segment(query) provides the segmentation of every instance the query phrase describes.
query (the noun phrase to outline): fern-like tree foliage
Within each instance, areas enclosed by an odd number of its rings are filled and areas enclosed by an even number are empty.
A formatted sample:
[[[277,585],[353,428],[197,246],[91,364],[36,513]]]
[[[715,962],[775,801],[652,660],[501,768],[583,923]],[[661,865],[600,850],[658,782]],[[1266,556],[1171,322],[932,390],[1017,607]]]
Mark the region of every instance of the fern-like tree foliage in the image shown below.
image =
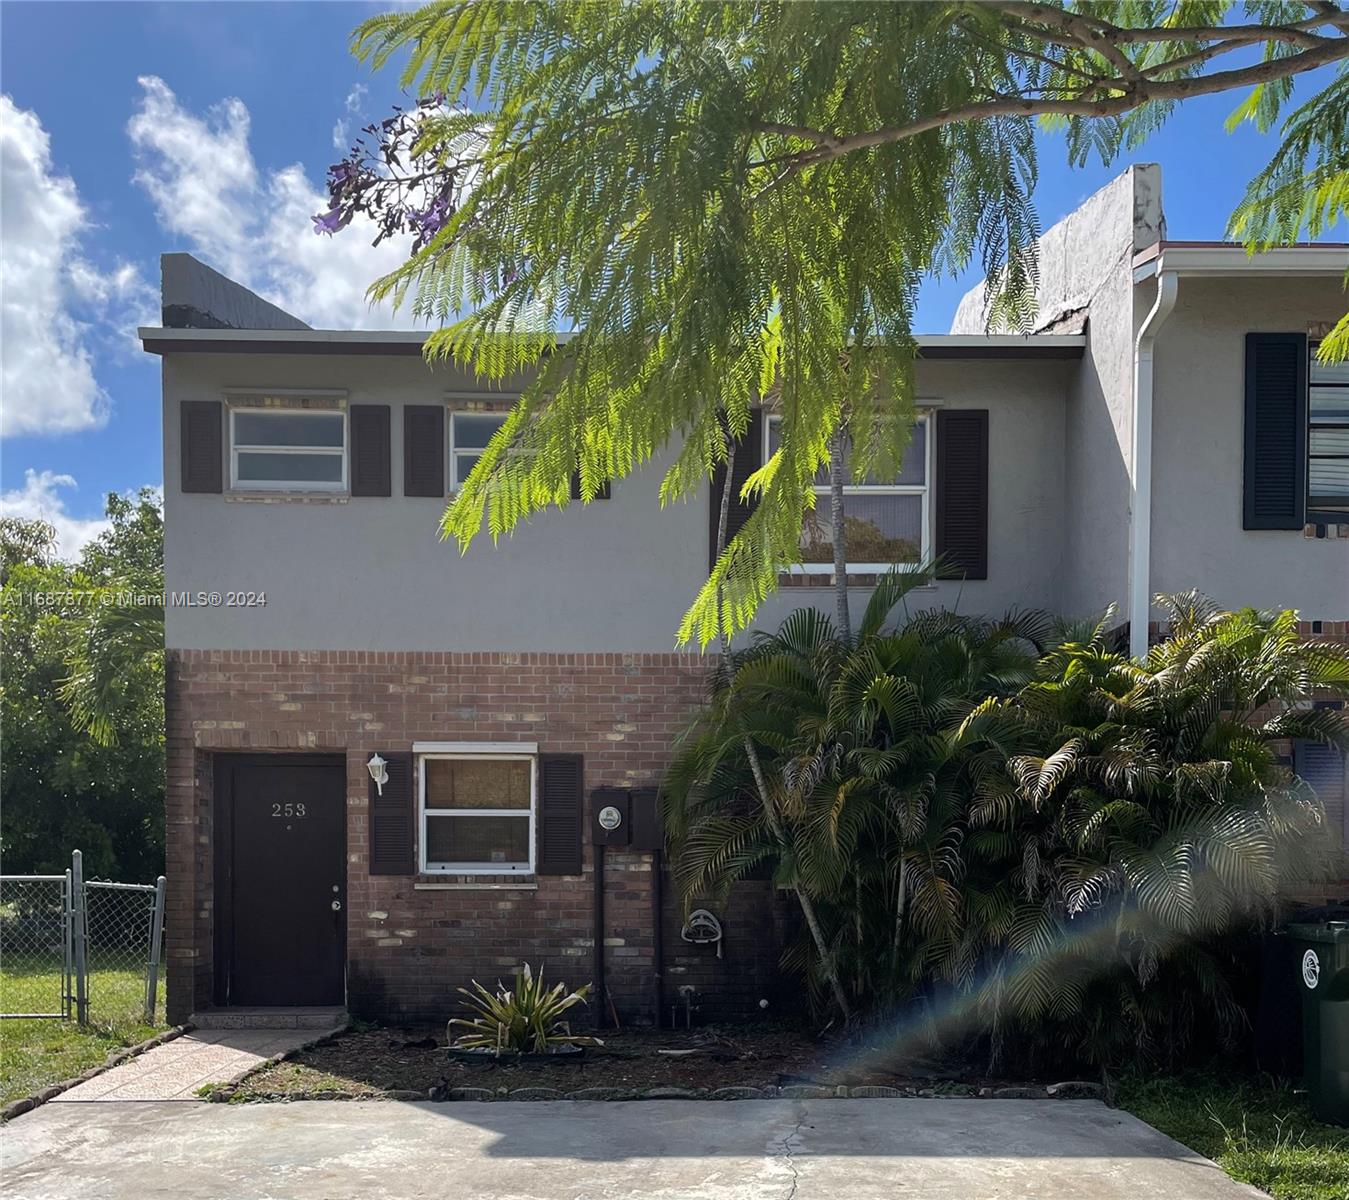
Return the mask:
[[[378,67],[401,62],[401,83],[425,100],[373,128],[376,146],[359,146],[330,172],[331,210],[315,220],[329,234],[363,212],[386,233],[413,230],[416,246],[407,262],[371,288],[438,326],[425,347],[431,361],[452,359],[489,380],[524,385],[521,399],[446,512],[441,531],[464,547],[486,528],[496,538],[547,505],[567,505],[574,472],[584,500],[667,451],[662,501],[699,496],[727,450],[721,429],[744,433],[752,405],[767,400],[782,414],[780,448],[744,486],[761,503],[722,553],[678,631],[703,645],[744,627],[799,548],[800,530],[836,430],[846,418],[854,477],[895,475],[913,418],[914,296],[922,278],[979,263],[992,282],[992,320],[1026,330],[1034,320],[1036,122],[1067,124],[1074,158],[1133,145],[1187,97],[1253,87],[1263,120],[1276,116],[1296,75],[1349,60],[1349,14],[1335,4],[1185,0],[1109,3],[702,3],[689,0],[580,0],[563,4],[449,0],[373,18],[356,31],[355,52]],[[1323,96],[1342,132],[1347,120],[1338,84]],[[1309,153],[1291,138],[1289,153],[1300,165]]]
[[[853,644],[839,640],[827,618],[809,608],[729,657],[714,681],[710,702],[683,744],[663,794],[677,885],[687,902],[718,898],[754,868],[771,867],[779,883],[810,895],[825,931],[827,964],[812,939],[790,957],[819,986],[823,964],[838,972],[854,1012],[887,1017],[920,1010],[928,1031],[949,1041],[976,1035],[993,1050],[1038,1047],[1056,1059],[1106,1063],[1142,1055],[1175,1056],[1198,1028],[1235,1037],[1243,1020],[1233,992],[1233,940],[1273,917],[1282,887],[1316,873],[1322,814],[1314,793],[1279,761],[1280,744],[1296,736],[1345,747],[1349,734],[1337,712],[1299,707],[1299,699],[1317,689],[1349,692],[1349,650],[1299,639],[1293,613],[1221,612],[1197,595],[1158,599],[1172,614],[1172,633],[1139,664],[1107,645],[1106,623],[1077,634],[1034,612],[988,621],[929,611],[892,623],[887,609],[904,587],[882,587]],[[783,839],[766,827],[741,740],[751,735],[787,829]]]

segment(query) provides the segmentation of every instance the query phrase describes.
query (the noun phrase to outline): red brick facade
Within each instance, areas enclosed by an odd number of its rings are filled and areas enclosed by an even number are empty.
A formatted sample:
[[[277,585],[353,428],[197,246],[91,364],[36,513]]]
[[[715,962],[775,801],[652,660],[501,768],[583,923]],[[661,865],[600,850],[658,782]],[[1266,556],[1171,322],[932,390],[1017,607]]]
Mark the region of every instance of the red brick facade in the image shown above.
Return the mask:
[[[372,1016],[444,1019],[456,1006],[456,989],[474,977],[488,984],[524,960],[575,986],[591,980],[593,963],[594,851],[586,837],[583,875],[458,881],[442,876],[370,876],[367,867],[368,813],[366,761],[374,750],[410,749],[414,741],[534,742],[540,751],[584,754],[585,789],[655,783],[706,684],[707,661],[695,655],[365,652],[169,651],[167,670],[168,1012],[174,1022],[213,1002],[213,767],[216,754],[308,752],[345,754],[347,769],[347,995],[351,1011]],[[776,962],[787,914],[767,882],[742,884],[722,914],[727,932],[723,952],[682,942],[679,903],[665,887],[663,1021],[688,987],[699,1019],[759,1012],[761,998],[779,1008]],[[623,1022],[651,1022],[655,1005],[651,854],[611,850],[606,856],[604,952],[608,990]]]

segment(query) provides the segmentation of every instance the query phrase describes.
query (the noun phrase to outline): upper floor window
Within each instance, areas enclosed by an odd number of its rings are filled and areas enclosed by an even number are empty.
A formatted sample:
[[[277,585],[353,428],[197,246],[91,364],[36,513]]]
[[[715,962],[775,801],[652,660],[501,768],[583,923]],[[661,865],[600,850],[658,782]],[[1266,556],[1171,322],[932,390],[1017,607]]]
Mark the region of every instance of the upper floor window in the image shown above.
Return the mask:
[[[488,443],[507,418],[505,413],[455,412],[450,415],[450,489],[457,492],[464,484]]]
[[[844,527],[849,572],[879,573],[898,565],[926,562],[930,554],[929,525],[929,445],[927,417],[920,417],[916,422],[898,476],[892,481],[869,477],[861,483],[852,483],[845,462]],[[833,564],[834,534],[831,521],[828,468],[822,468],[815,485],[816,502],[814,509],[806,513],[800,542],[801,564],[792,566],[794,571],[818,571],[816,564]],[[767,458],[778,449],[780,417],[770,416],[765,424]]]
[[[1349,513],[1349,363],[1323,364],[1316,357],[1317,346],[1312,344],[1309,370],[1308,505],[1309,519],[1345,520]]]
[[[420,756],[421,871],[431,873],[488,874],[528,874],[534,870],[535,757],[531,755],[496,753],[440,753]]]
[[[230,485],[235,489],[344,491],[347,486],[347,417],[343,411],[282,408],[234,408],[230,409]]]

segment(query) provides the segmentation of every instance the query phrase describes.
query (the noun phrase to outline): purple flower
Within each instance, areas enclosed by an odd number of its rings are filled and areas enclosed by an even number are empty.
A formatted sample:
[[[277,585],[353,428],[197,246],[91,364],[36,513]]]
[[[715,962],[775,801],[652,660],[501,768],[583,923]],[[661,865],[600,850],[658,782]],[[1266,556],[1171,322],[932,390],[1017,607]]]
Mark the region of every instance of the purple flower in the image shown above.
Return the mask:
[[[332,235],[344,227],[349,222],[349,217],[344,216],[339,208],[334,208],[325,213],[314,215],[313,219],[315,233]]]

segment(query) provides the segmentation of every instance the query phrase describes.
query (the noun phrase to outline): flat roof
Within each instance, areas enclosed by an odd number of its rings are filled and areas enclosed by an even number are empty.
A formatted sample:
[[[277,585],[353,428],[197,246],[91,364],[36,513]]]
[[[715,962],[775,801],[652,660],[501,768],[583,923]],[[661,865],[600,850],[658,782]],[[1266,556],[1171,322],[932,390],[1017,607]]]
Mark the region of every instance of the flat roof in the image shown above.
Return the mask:
[[[1135,283],[1151,278],[1164,271],[1173,271],[1181,275],[1216,277],[1249,276],[1293,277],[1342,275],[1349,270],[1349,243],[1331,242],[1297,244],[1274,248],[1251,255],[1242,244],[1228,242],[1161,241],[1137,253],[1133,260]]]
[[[179,353],[263,353],[365,355],[419,355],[429,334],[421,331],[335,330],[260,330],[141,327],[137,332],[145,351],[154,354]],[[915,337],[922,359],[1073,359],[1082,357],[1086,344],[1086,335],[964,335],[938,334]],[[565,344],[572,335],[559,333],[556,340]]]

